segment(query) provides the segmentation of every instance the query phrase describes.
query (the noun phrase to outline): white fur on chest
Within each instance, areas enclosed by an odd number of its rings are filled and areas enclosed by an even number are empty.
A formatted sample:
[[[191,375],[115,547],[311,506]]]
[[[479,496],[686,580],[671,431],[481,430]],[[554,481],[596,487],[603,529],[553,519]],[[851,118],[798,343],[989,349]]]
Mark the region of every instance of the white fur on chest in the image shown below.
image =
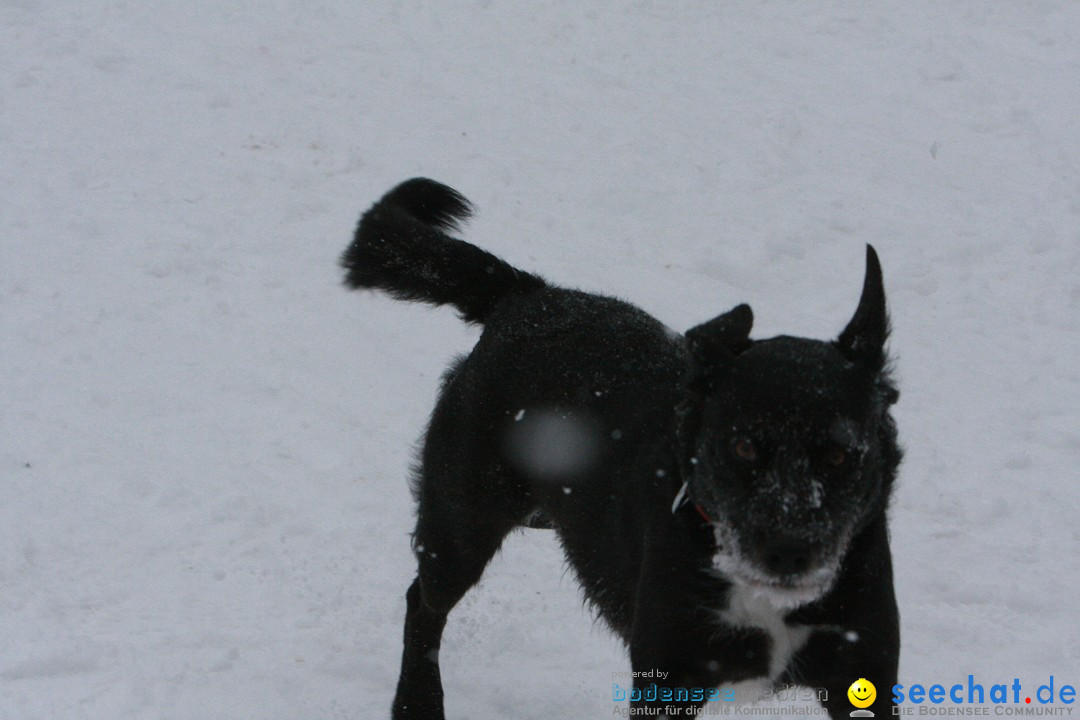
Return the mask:
[[[768,675],[723,686],[720,693],[723,698],[729,688],[733,690],[735,700],[739,702],[755,702],[774,686],[776,681],[787,667],[792,657],[805,643],[813,630],[807,626],[792,626],[785,623],[783,618],[788,609],[778,609],[760,592],[735,585],[730,592],[727,608],[718,612],[718,620],[729,626],[743,628],[755,628],[764,632],[769,642]]]

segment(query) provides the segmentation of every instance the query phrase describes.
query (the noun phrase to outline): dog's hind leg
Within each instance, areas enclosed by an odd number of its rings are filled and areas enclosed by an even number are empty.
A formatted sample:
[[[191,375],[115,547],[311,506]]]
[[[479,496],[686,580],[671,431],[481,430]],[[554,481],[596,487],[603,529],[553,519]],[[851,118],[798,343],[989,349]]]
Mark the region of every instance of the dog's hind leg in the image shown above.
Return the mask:
[[[419,489],[420,509],[414,542],[418,563],[418,575],[407,592],[407,604],[401,672],[393,705],[393,720],[442,720],[444,716],[439,661],[441,637],[448,613],[479,579],[507,533],[518,525],[530,509],[524,502],[511,502],[505,493],[506,485],[480,482],[477,493],[452,493],[457,478],[427,477],[422,478]]]
[[[404,648],[398,684],[392,708],[392,720],[405,720],[411,718],[443,718],[442,688],[438,660],[439,648],[446,615],[426,608],[422,598],[421,580],[419,575],[410,586],[406,594],[407,606],[404,630]]]

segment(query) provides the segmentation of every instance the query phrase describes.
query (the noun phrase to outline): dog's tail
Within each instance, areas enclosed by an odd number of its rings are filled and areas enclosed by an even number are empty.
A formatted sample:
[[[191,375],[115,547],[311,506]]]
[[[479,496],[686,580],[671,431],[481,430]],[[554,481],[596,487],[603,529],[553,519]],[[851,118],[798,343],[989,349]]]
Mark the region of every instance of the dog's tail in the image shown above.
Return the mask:
[[[352,289],[366,288],[383,290],[397,299],[426,302],[437,305],[450,304],[456,308],[466,322],[484,323],[501,299],[511,295],[528,293],[548,286],[541,278],[519,270],[480,248],[449,236],[473,212],[470,203],[453,189],[427,178],[413,178],[392,189],[361,217],[353,240],[339,262],[346,271],[345,284]]]

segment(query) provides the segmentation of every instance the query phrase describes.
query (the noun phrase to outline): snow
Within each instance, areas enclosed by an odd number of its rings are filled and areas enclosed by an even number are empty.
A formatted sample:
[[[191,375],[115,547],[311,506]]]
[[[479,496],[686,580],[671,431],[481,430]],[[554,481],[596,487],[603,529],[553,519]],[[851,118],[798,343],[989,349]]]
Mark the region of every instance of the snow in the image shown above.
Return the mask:
[[[621,295],[683,330],[745,300],[754,306],[757,335],[835,336],[855,310],[865,242],[874,243],[884,264],[901,396],[896,415],[907,452],[892,510],[892,532],[903,633],[901,681],[1009,683],[1080,683],[1080,634],[1076,621],[1080,439],[1080,124],[1080,5],[1063,0],[1022,3],[641,3],[616,9],[587,3],[392,2],[144,4],[18,0],[0,7],[0,229],[0,718],[361,718],[386,716],[396,677],[405,591],[413,573],[408,465],[446,363],[477,338],[451,314],[343,291],[336,263],[360,212],[397,181],[422,173],[460,189],[480,210],[466,237],[517,265],[564,284]],[[621,646],[590,616],[549,532],[515,534],[477,588],[450,617],[441,656],[449,717],[533,717],[610,715],[611,674],[629,668]]]

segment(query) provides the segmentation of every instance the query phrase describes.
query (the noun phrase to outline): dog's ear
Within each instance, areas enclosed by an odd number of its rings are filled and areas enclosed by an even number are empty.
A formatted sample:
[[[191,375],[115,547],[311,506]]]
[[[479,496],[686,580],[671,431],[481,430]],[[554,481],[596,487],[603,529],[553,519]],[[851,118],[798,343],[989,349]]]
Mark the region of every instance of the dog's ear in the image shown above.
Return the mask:
[[[686,336],[691,353],[700,367],[708,369],[720,364],[727,359],[732,358],[747,349],[751,344],[749,337],[753,322],[753,312],[748,304],[740,304],[731,310],[687,331]]]
[[[884,346],[890,331],[880,262],[874,248],[867,244],[865,277],[861,297],[854,315],[835,343],[837,348],[849,359],[862,364],[875,372],[883,370],[886,359]]]

